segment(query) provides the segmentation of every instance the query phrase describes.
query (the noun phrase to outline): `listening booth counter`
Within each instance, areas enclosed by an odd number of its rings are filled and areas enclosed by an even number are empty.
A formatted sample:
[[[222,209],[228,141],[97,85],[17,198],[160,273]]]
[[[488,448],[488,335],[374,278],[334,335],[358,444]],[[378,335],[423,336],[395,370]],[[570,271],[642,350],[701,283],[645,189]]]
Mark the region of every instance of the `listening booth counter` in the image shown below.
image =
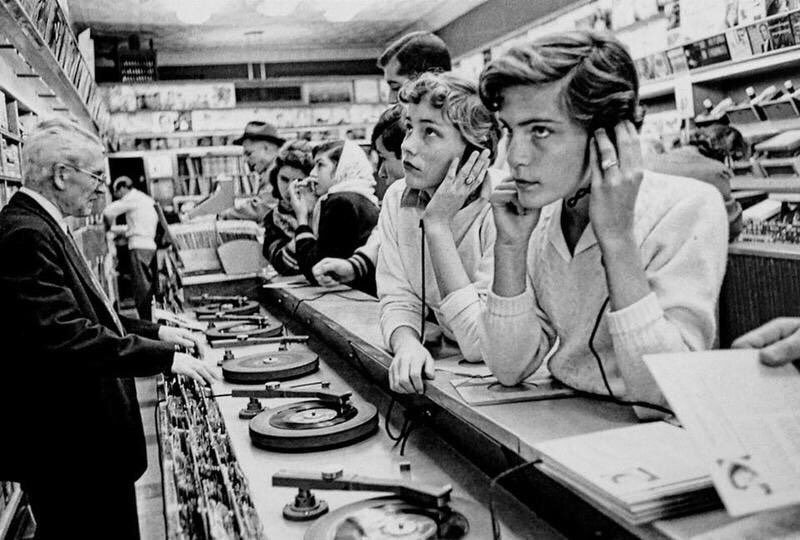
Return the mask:
[[[438,358],[435,380],[427,381],[425,396],[401,396],[398,401],[408,410],[425,410],[424,423],[468,457],[490,476],[540,458],[534,445],[552,440],[637,424],[637,419],[631,407],[584,397],[559,398],[498,404],[468,405],[454,387],[453,380],[468,378],[477,368],[451,358]],[[262,304],[274,312],[278,306],[300,327],[298,331],[318,337],[345,357],[355,374],[346,380],[368,380],[384,392],[388,391],[388,370],[392,357],[385,347],[377,322],[379,318],[379,302],[355,290],[326,290],[315,287],[281,287],[274,283],[261,289]],[[688,539],[733,523],[723,509],[698,513],[683,517],[659,520],[644,526],[631,525],[538,468],[527,467],[511,474],[504,485],[539,516],[571,538],[592,536]],[[426,444],[429,433],[420,431],[412,434],[409,443]]]
[[[221,378],[211,389],[229,437],[231,449],[247,482],[253,507],[261,523],[264,538],[275,539],[328,538],[322,527],[324,516],[311,521],[292,521],[283,517],[284,506],[296,500],[297,487],[274,487],[272,481],[273,474],[283,470],[312,475],[318,471],[341,471],[346,476],[355,474],[361,477],[390,478],[433,486],[452,486],[450,507],[457,511],[462,503],[472,531],[465,539],[491,537],[488,480],[485,474],[423,425],[403,442],[404,456],[400,456],[400,447],[385,432],[384,414],[389,408],[389,399],[348,361],[312,334],[305,343],[300,334],[308,333],[287,314],[271,308],[249,316],[263,316],[271,326],[277,320],[285,324],[287,333],[296,337],[284,345],[277,343],[231,347],[207,346],[204,351],[204,360]],[[248,405],[248,399],[229,395],[236,390],[257,390],[266,388],[264,384],[232,384],[222,379],[222,368],[218,365],[227,354],[226,368],[229,376],[232,362],[264,354],[266,365],[279,356],[281,346],[295,357],[305,355],[318,359],[318,370],[279,383],[278,390],[299,390],[313,392],[352,393],[348,402],[362,412],[374,408],[379,412],[376,432],[364,432],[347,445],[303,452],[257,447],[286,444],[267,427],[264,433],[272,438],[254,442],[253,427],[260,417],[262,428],[267,417],[270,424],[277,425],[275,417],[268,417],[275,409],[289,410],[291,414],[282,414],[281,421],[303,423],[309,418],[296,404],[307,399],[293,398],[269,398],[260,400],[266,411],[252,423],[239,418],[240,411]],[[559,534],[503,489],[496,489],[491,494],[503,531],[502,538],[562,538]],[[358,492],[311,489],[314,496],[327,502],[330,517],[347,505],[388,494],[375,491]],[[168,537],[178,537],[179,510],[172,486],[165,483],[165,502]],[[403,418],[401,407],[397,406],[392,414],[391,434],[395,435],[402,430]],[[176,465],[162,455],[162,470],[168,481]],[[162,447],[168,439],[162,409],[159,432]],[[242,321],[215,322],[217,330]],[[410,472],[400,472],[400,465],[410,464]],[[319,294],[323,289],[305,288],[313,294]],[[193,320],[193,314],[188,310],[183,316]],[[477,506],[462,499],[477,501]]]

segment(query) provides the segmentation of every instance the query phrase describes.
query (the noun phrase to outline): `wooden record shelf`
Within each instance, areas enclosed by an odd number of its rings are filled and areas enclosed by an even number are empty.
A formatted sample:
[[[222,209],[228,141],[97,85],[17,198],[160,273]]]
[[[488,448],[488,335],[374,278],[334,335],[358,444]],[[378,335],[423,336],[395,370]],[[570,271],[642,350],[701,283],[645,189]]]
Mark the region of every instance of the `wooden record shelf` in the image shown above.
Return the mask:
[[[22,178],[20,177],[11,176],[0,174],[0,181],[17,184],[20,185],[22,184]]]
[[[764,177],[744,176],[736,176],[731,179],[731,190],[757,190],[762,192],[775,193],[797,193],[800,189],[800,177],[793,175],[787,175],[783,176]]]
[[[69,112],[75,115],[81,124],[96,132],[98,127],[87,106],[75,86],[61,67],[57,59],[25,11],[17,0],[0,0],[0,34],[7,38],[16,49],[34,69],[36,73],[63,103]]]
[[[20,143],[22,142],[22,138],[19,135],[12,133],[6,129],[0,128],[0,135],[4,136],[4,137]]]

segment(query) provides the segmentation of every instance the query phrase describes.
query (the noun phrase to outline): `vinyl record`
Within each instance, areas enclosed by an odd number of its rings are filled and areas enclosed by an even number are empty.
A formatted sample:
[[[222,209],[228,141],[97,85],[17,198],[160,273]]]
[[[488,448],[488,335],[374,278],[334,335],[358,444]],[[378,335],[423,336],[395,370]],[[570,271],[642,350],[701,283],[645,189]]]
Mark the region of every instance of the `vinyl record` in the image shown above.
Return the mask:
[[[343,506],[320,518],[310,526],[304,537],[305,540],[480,540],[492,537],[490,513],[476,502],[460,498],[453,498],[445,509],[429,508],[404,501],[394,496],[368,499]]]
[[[246,356],[225,361],[222,365],[222,371],[224,379],[229,382],[242,384],[253,383],[264,383],[270,381],[279,381],[293,379],[315,372],[319,369],[319,357],[311,351],[275,351]]]
[[[234,303],[219,302],[206,304],[195,309],[195,313],[198,319],[201,320],[212,318],[218,313],[222,313],[230,315],[249,315],[257,313],[259,309],[259,302],[251,301],[247,301],[242,304]]]
[[[283,329],[283,325],[276,321],[268,321],[264,324],[249,322],[238,323],[224,328],[216,328],[210,329],[205,332],[206,338],[210,341],[225,339],[264,337],[272,337],[280,335]]]
[[[373,434],[378,429],[378,416],[376,407],[360,400],[352,400],[350,406],[344,411],[340,411],[331,405],[319,400],[308,400],[268,410],[251,419],[249,430],[252,442],[257,446],[269,450],[284,452],[309,452],[345,446],[361,440]]]

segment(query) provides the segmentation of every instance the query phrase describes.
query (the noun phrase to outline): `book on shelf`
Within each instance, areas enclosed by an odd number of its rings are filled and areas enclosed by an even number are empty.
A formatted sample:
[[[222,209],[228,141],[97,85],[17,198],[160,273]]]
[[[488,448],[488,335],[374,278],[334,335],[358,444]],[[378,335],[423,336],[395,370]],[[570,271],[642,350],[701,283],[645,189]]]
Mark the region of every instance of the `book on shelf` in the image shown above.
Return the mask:
[[[4,93],[0,90],[0,129],[9,130],[8,117],[6,107],[6,98]]]

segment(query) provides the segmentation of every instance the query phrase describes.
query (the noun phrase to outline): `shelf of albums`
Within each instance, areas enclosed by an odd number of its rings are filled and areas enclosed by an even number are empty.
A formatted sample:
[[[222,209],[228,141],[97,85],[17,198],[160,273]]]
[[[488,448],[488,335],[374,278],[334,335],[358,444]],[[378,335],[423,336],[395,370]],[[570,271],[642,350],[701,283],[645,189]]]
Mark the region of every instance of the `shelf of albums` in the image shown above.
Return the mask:
[[[738,35],[751,38],[753,25],[741,27],[685,45],[677,52],[664,55],[670,63],[687,61],[686,72],[661,81],[642,83],[642,99],[646,109],[678,118],[689,115],[679,101],[690,100],[689,107],[695,112],[694,123],[699,126],[715,123],[729,124],[740,131],[749,149],[749,155],[728,162],[735,175],[730,181],[734,196],[744,207],[743,231],[729,249],[728,267],[720,301],[720,343],[726,347],[733,338],[776,316],[800,316],[800,157],[800,43],[800,10],[786,14],[762,20],[759,24],[771,30],[779,26],[784,37],[774,50],[742,57],[735,55],[730,40]],[[688,78],[690,93],[678,89],[677,79]],[[778,18],[786,24],[777,25]],[[754,45],[751,50],[762,50]]]

